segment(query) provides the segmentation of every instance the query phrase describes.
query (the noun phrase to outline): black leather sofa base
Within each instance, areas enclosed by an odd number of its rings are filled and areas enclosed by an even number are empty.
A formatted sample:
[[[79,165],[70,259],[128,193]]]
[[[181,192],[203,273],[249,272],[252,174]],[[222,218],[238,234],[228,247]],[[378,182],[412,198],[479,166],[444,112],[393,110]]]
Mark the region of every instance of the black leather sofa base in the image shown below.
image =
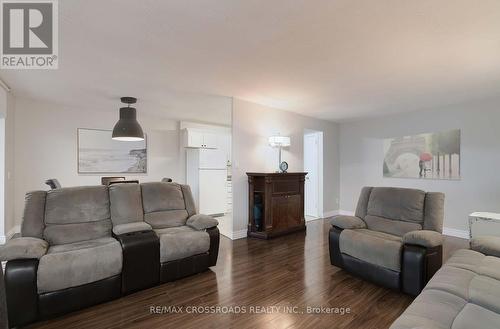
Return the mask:
[[[4,279],[5,283],[7,307],[9,326],[11,327],[24,325],[38,320],[38,304],[37,279],[38,259],[21,259],[17,260],[8,261],[6,265]]]
[[[63,314],[108,301],[121,297],[121,275],[117,275],[112,277],[80,286],[65,289],[57,291],[40,294],[38,299],[39,319],[49,319]]]
[[[366,280],[383,286],[391,289],[400,290],[405,293],[415,296],[419,294],[433,275],[442,266],[442,246],[431,248],[426,248],[414,245],[403,245],[401,264],[401,272],[397,272],[364,261],[342,253],[340,251],[339,244],[339,240],[342,229],[332,226],[329,232],[329,246],[330,260],[332,265],[342,268],[353,274]]]
[[[408,294],[416,296],[420,293],[427,283],[442,265],[442,246],[438,246],[433,248],[426,248],[415,245],[404,245],[403,250],[403,257],[402,261],[405,265],[405,269],[402,273],[402,291]]]
[[[350,256],[346,254],[342,254],[344,266],[343,268],[349,272],[363,279],[388,288],[397,290],[400,289],[400,273],[395,271],[378,266],[361,260]]]
[[[218,256],[220,240],[220,233],[217,227],[209,229],[205,231],[209,234],[210,240],[210,249],[208,253],[209,253],[209,261],[208,265],[209,267],[214,266],[216,265]]]
[[[210,256],[209,253],[204,253],[202,254],[194,255],[183,259],[166,262],[162,263],[160,269],[160,282],[164,283],[172,281],[188,276],[198,273],[202,272],[208,269]]]
[[[122,275],[122,294],[128,294],[140,290],[148,288],[158,284],[160,275],[160,265],[158,261],[160,257],[160,244],[158,236],[152,231],[138,231],[119,235],[114,237],[121,243],[123,256]]]

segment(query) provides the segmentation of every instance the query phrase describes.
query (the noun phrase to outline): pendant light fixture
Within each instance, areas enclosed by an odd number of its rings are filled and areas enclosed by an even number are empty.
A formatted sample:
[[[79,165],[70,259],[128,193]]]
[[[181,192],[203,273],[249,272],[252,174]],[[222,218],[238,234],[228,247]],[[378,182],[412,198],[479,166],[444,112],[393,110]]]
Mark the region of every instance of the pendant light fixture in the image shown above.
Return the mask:
[[[136,118],[136,108],[130,106],[130,104],[135,104],[137,101],[137,99],[133,97],[121,97],[121,102],[127,104],[127,107],[120,107],[120,113],[119,120],[114,127],[112,134],[112,139],[120,141],[139,141],[144,140],[144,134],[142,129]]]

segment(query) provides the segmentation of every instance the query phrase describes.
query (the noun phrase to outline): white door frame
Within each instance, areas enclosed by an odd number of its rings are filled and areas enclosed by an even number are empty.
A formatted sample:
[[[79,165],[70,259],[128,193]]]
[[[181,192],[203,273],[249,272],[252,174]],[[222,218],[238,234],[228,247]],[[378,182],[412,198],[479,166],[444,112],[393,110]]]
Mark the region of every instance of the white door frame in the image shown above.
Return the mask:
[[[317,204],[316,217],[321,219],[323,216],[323,132],[309,129],[304,129],[304,148],[303,152],[304,156],[303,161],[304,171],[307,171],[306,166],[306,144],[305,139],[307,135],[316,135],[318,143],[316,145],[318,158],[316,162],[318,166],[317,171],[317,178],[318,182],[317,187],[317,197],[318,199],[316,203]],[[308,217],[306,220],[314,220],[315,218]],[[304,207],[304,214],[306,211],[306,207]]]

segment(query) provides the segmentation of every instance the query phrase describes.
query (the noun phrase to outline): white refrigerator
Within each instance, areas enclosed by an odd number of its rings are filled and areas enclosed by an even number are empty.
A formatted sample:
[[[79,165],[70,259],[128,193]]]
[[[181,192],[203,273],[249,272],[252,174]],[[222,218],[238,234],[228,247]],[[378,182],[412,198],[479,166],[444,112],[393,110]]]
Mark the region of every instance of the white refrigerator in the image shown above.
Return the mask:
[[[186,183],[190,185],[198,212],[202,214],[215,215],[222,215],[226,212],[227,204],[227,161],[225,152],[215,149],[186,149]]]

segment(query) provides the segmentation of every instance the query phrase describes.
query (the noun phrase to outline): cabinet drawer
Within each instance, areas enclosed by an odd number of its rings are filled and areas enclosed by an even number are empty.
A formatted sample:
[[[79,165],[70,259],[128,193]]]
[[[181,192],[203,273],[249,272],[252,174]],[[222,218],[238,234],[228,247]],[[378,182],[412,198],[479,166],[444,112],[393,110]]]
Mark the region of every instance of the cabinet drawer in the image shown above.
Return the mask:
[[[273,194],[299,194],[300,192],[300,188],[301,184],[300,181],[296,180],[277,180],[272,182],[273,188]]]

